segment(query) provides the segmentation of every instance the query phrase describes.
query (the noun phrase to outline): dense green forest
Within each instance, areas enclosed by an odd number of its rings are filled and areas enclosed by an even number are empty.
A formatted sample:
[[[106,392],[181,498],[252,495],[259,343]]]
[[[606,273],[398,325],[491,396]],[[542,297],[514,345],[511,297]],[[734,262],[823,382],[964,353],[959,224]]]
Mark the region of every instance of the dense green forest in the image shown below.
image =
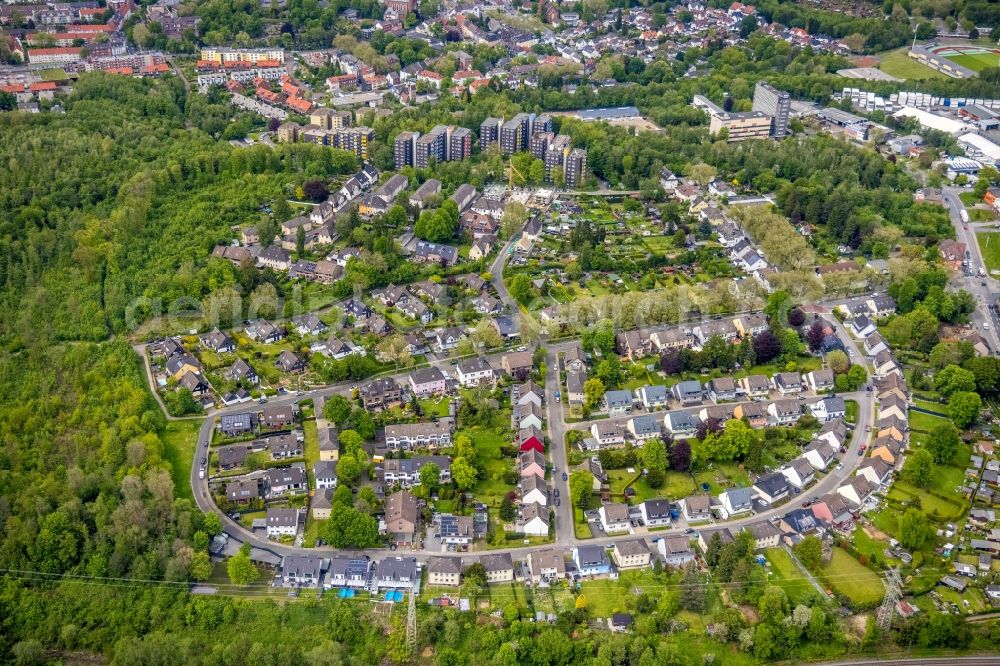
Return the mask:
[[[261,206],[284,194],[286,187],[308,178],[353,173],[359,164],[352,154],[305,144],[237,150],[203,132],[185,130],[185,106],[190,122],[213,124],[216,112],[200,98],[186,101],[179,81],[145,82],[97,74],[82,77],[62,114],[2,114],[0,122],[0,326],[3,344],[15,349],[26,341],[99,340],[126,329],[129,316],[133,325],[184,297],[199,300],[209,291],[236,282],[234,272],[205,265],[204,258],[214,245],[231,237],[230,226],[257,219]]]

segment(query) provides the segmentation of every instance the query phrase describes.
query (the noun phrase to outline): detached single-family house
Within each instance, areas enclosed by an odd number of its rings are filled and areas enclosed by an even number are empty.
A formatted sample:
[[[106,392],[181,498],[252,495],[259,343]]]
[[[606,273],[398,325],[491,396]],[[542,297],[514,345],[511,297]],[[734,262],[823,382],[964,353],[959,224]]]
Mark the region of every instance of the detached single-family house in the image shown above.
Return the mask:
[[[834,386],[834,374],[832,370],[828,368],[824,368],[809,372],[806,376],[806,380],[811,390],[818,393],[832,390]]]
[[[667,406],[669,401],[669,393],[667,388],[662,385],[647,385],[638,389],[637,396],[639,400],[647,410],[661,409]]]
[[[416,499],[409,491],[401,490],[387,497],[385,504],[384,515],[385,530],[391,541],[397,544],[408,544],[413,543],[416,530],[418,513],[417,512]]]
[[[710,502],[710,495],[693,495],[685,498],[680,501],[685,519],[689,522],[703,521],[711,519]]]
[[[587,379],[585,372],[581,371],[569,371],[567,375],[566,385],[567,389],[567,402],[572,405],[576,405],[583,404],[584,400],[584,395],[583,386]]]
[[[422,397],[430,395],[440,395],[446,392],[447,387],[446,378],[439,368],[432,366],[425,368],[420,368],[410,373],[408,377],[411,391],[416,395]]]
[[[651,558],[651,552],[649,547],[645,540],[641,538],[637,538],[616,542],[612,551],[612,555],[616,565],[620,569],[640,568],[650,566]]]
[[[848,428],[843,420],[835,420],[827,423],[824,423],[819,432],[814,438],[818,440],[825,440],[838,449],[844,446],[847,441]]]
[[[275,366],[281,371],[289,373],[297,373],[305,371],[306,362],[297,354],[288,350],[284,350],[279,355],[275,361]]]
[[[708,395],[714,402],[731,401],[736,399],[736,385],[734,380],[730,377],[721,377],[710,380],[707,385]]]
[[[630,532],[629,510],[627,505],[619,503],[610,503],[602,506],[598,511],[600,518],[602,529],[607,533],[613,533]]]
[[[458,587],[461,583],[462,567],[462,562],[460,558],[436,556],[432,556],[428,558],[426,567],[429,585]]]
[[[793,425],[798,421],[801,415],[801,410],[798,402],[794,400],[778,400],[768,405],[768,412],[770,416],[771,423],[775,425]]]
[[[640,441],[660,437],[661,431],[659,420],[654,415],[648,414],[635,416],[628,420],[626,424],[626,428],[635,440]]]
[[[846,414],[846,408],[844,399],[839,396],[835,396],[822,399],[810,405],[810,410],[813,416],[817,418],[820,422],[826,422],[844,418]]]
[[[585,576],[593,576],[608,574],[612,568],[606,552],[603,546],[591,545],[581,545],[574,548],[572,552],[572,559],[575,565],[578,573]]]
[[[735,515],[750,512],[752,509],[753,492],[751,488],[733,488],[722,492],[719,496],[721,518],[725,520]]]
[[[533,365],[532,353],[528,351],[523,352],[514,352],[503,355],[501,359],[501,370],[510,376],[520,381],[524,381],[530,375]]]
[[[673,536],[660,539],[657,543],[657,549],[666,564],[672,566],[679,567],[694,560],[695,554],[687,537],[683,536]]]
[[[773,378],[773,384],[775,389],[783,396],[791,395],[800,393],[802,389],[802,381],[800,373],[796,372],[781,372],[775,374]]]
[[[259,376],[252,366],[243,359],[239,358],[225,371],[224,376],[228,379],[238,383],[244,381],[251,385],[255,386],[259,384]]]
[[[753,485],[753,489],[757,496],[764,502],[772,504],[788,496],[789,490],[789,485],[785,476],[780,472],[774,472],[758,479]]]
[[[664,426],[669,433],[676,437],[683,438],[693,436],[697,430],[697,423],[694,417],[691,413],[684,411],[676,411],[674,412],[668,412],[664,417]]]
[[[672,388],[672,392],[675,398],[684,406],[688,406],[700,404],[703,398],[703,389],[701,383],[696,380],[686,380],[677,383]]]
[[[631,412],[633,405],[631,393],[626,390],[612,390],[605,393],[603,400],[607,413],[612,417],[625,415]]]
[[[593,423],[590,430],[591,434],[602,448],[610,447],[624,444],[624,430],[621,423],[614,421],[602,420]]]
[[[639,505],[640,515],[646,527],[655,527],[669,525],[671,521],[671,512],[670,501],[666,499],[648,499]]]
[[[213,331],[201,337],[200,339],[202,346],[216,353],[230,353],[236,350],[236,344],[228,335],[215,328]]]
[[[489,584],[509,582],[513,581],[514,577],[514,570],[512,558],[509,553],[494,553],[480,556],[479,560],[486,571],[486,577]]]
[[[465,387],[477,386],[481,384],[490,384],[494,382],[495,378],[494,370],[486,357],[476,357],[476,358],[460,361],[456,367],[458,380],[461,385]]]
[[[468,545],[474,540],[474,531],[473,518],[470,516],[458,516],[446,514],[439,518],[438,528],[441,540],[443,543],[451,545]]]
[[[562,551],[554,549],[535,551],[528,554],[526,560],[531,577],[534,582],[554,580],[565,578],[566,574],[566,562]]]

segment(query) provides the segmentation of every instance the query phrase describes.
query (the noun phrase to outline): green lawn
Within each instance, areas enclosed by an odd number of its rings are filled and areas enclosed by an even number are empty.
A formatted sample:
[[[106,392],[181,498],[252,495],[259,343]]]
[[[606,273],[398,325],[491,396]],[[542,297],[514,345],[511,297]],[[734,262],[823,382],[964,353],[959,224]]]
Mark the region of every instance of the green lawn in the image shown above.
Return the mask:
[[[423,412],[425,417],[447,417],[449,414],[449,407],[451,403],[451,399],[446,397],[435,399],[427,399],[419,400],[419,404]]]
[[[711,469],[704,469],[694,472],[694,478],[695,492],[702,493],[702,484],[709,484],[708,494],[715,495],[728,488],[750,485],[749,476],[735,464],[723,464],[713,463]]]
[[[988,222],[994,220],[996,217],[991,210],[976,208],[968,210],[971,222]]]
[[[792,604],[796,604],[816,594],[815,589],[792,560],[789,554],[783,548],[773,548],[765,551],[765,556],[771,565],[771,582],[784,589]]]
[[[979,203],[982,200],[973,193],[969,191],[960,192],[959,196],[960,200],[967,206],[973,206]]]
[[[944,75],[918,62],[907,54],[909,47],[903,47],[882,56],[879,69],[892,76],[903,79],[921,79],[948,78]]]
[[[607,579],[585,580],[580,582],[580,593],[586,599],[586,606],[592,617],[608,617],[614,613],[629,611],[626,603],[629,598],[633,597],[633,590],[651,588],[651,592],[657,588],[661,588],[665,582],[658,581],[650,569],[621,571],[618,581]]]
[[[850,600],[853,605],[864,608],[869,608],[879,603],[884,595],[884,586],[881,579],[877,574],[861,564],[848,553],[840,548],[834,548],[831,560],[824,569],[827,580],[834,592]]]
[[[857,422],[858,411],[859,407],[857,401],[851,400],[845,400],[845,418],[847,422],[853,424]]]
[[[869,561],[884,561],[884,550],[889,546],[888,542],[877,540],[868,535],[861,526],[856,526],[852,536],[854,547],[861,553],[869,557]]]
[[[69,77],[64,68],[53,68],[42,70],[39,74],[42,81],[66,81]]]
[[[993,53],[971,53],[946,57],[950,60],[961,66],[966,67],[976,72],[989,67],[996,67],[1000,66],[1000,55]]]
[[[174,496],[193,500],[190,478],[198,432],[202,422],[196,418],[191,420],[168,421],[160,436],[164,446],[164,457],[171,463],[171,474],[174,485]]]
[[[996,270],[1000,270],[1000,233],[996,232],[978,232],[976,236],[983,258],[987,270],[991,273]]]
[[[690,474],[676,471],[667,471],[665,475],[665,480],[663,485],[658,491],[660,496],[675,500],[694,494],[696,490],[696,485]]]
[[[911,429],[925,432],[929,432],[946,420],[945,419],[931,415],[913,411],[910,411],[908,421]]]
[[[922,509],[931,518],[938,521],[954,520],[961,516],[964,510],[964,506],[958,502],[948,501],[917,488],[903,481],[899,480],[894,483],[888,495],[889,499],[904,502],[908,502],[918,498]],[[953,491],[952,487],[949,492]]]

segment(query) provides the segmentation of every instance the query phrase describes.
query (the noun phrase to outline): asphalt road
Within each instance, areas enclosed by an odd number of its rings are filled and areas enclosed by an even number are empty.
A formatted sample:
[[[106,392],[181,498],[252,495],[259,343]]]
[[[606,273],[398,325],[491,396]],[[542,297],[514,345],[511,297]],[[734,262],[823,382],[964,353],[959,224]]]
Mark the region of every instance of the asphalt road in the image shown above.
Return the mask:
[[[1000,666],[1000,656],[952,656],[944,657],[902,658],[898,659],[888,658],[849,660],[833,662],[825,662],[815,666],[882,666],[887,664],[891,666],[949,666],[953,665],[970,666]]]
[[[996,353],[1000,348],[1000,339],[997,328],[1000,323],[989,308],[990,304],[995,303],[1000,290],[997,280],[990,276],[980,277],[978,273],[980,267],[986,267],[975,234],[977,224],[973,222],[965,225],[962,221],[960,212],[967,209],[959,198],[962,188],[947,187],[943,189],[943,194],[958,240],[965,243],[970,255],[969,266],[974,275],[970,277],[959,276],[962,287],[971,293],[976,300],[977,308],[972,317],[973,322],[978,331],[986,340],[991,349]]]

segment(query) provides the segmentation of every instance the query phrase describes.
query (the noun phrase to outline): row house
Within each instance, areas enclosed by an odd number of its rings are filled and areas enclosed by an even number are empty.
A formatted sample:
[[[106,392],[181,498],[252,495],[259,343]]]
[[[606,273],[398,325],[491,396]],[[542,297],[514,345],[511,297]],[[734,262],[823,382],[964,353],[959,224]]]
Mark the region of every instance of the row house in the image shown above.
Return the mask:
[[[451,421],[445,420],[420,423],[398,424],[390,424],[385,426],[385,444],[391,450],[408,450],[426,448],[441,448],[451,445]]]
[[[421,470],[425,465],[432,464],[437,466],[439,470],[439,483],[446,484],[451,482],[451,459],[446,456],[421,456],[407,459],[386,459],[383,464],[383,482],[385,486],[399,485],[404,488],[410,488],[421,484],[420,474]]]

